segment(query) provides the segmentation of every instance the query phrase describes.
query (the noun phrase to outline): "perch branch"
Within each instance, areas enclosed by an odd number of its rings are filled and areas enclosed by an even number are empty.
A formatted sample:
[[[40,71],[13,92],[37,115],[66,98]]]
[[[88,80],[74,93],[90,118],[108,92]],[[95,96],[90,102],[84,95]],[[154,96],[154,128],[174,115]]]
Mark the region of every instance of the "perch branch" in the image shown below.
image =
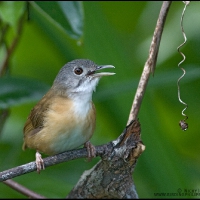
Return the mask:
[[[166,19],[171,3],[170,1],[164,1],[161,8],[160,12],[155,29],[152,41],[150,46],[149,55],[144,67],[138,86],[135,96],[130,113],[128,120],[127,125],[130,124],[131,121],[137,119],[137,115],[138,115],[141,104],[144,94],[150,75],[150,73],[154,74],[154,72],[156,64],[158,52],[159,50],[160,42],[164,26]]]
[[[46,168],[53,165],[68,161],[80,158],[87,158],[87,152],[86,148],[82,148],[82,149],[73,150],[69,151],[59,154],[53,156],[47,157],[43,159],[45,167]],[[36,164],[35,162],[32,162],[7,170],[0,172],[0,182],[10,179],[11,179],[18,176],[38,170],[37,169]],[[96,147],[96,151],[97,155],[100,155],[105,152],[109,145],[102,145]]]

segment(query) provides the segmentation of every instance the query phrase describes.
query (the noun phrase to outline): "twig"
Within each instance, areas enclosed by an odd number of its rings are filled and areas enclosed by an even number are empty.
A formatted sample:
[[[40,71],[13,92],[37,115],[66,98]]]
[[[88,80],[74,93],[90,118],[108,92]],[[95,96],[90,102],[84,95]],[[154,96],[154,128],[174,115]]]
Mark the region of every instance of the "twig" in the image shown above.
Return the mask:
[[[2,27],[1,28],[0,42],[0,46],[2,46],[4,43],[4,38],[6,34],[9,27],[9,25],[8,24],[2,25],[2,21],[0,21]]]
[[[46,168],[53,165],[72,160],[80,158],[86,158],[87,156],[87,152],[86,148],[82,148],[82,149],[73,150],[69,151],[59,154],[53,156],[47,157],[43,159],[45,167]],[[11,179],[18,176],[35,171],[37,170],[35,162],[31,162],[26,164],[1,172],[0,173],[0,182],[10,179]],[[98,146],[96,147],[96,151],[97,155],[102,155],[103,151],[104,153],[106,149],[109,148],[109,144],[105,145]]]
[[[7,50],[5,57],[3,59],[2,65],[0,67],[0,77],[1,77],[5,74],[9,67],[8,62],[9,64],[9,58],[10,60],[11,56],[15,49],[19,41],[21,34],[22,30],[22,26],[23,22],[26,12],[24,12],[24,13],[20,18],[18,23],[18,27],[16,35],[12,42],[11,46],[9,47],[7,47],[7,45],[5,41],[5,37],[8,30],[9,26],[8,24],[4,25],[4,27],[2,29],[0,39],[0,46],[5,45]],[[4,109],[0,110],[0,134],[7,119],[9,115],[9,109]]]
[[[171,2],[169,1],[164,1],[162,5],[161,9],[157,22],[152,41],[150,46],[149,55],[144,67],[138,86],[135,96],[130,113],[128,120],[127,125],[130,124],[131,121],[136,119],[140,109],[141,104],[144,94],[150,75],[150,73],[154,73],[155,68],[156,64],[159,47],[162,34],[165,22]]]
[[[25,15],[26,17],[26,12],[24,12],[24,13],[20,18],[18,23],[17,32],[15,38],[14,38],[10,47],[8,47],[7,52],[1,67],[0,68],[1,69],[0,72],[0,77],[5,74],[5,73],[8,68],[8,63],[11,56],[15,49],[15,48],[17,45],[21,36],[21,34],[23,26],[23,22]]]
[[[5,184],[17,191],[26,196],[30,198],[41,199],[45,199],[45,197],[38,194],[28,189],[12,180],[7,180],[3,182]]]
[[[1,135],[4,125],[7,119],[10,114],[10,110],[8,109],[0,109],[0,135]]]

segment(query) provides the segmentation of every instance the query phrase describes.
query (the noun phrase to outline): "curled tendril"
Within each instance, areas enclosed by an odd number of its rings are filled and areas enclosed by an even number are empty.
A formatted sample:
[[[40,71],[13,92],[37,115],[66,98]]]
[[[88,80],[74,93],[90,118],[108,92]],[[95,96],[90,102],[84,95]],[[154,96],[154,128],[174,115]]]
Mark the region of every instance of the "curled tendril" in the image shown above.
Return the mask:
[[[185,122],[188,118],[188,117],[184,112],[188,107],[188,106],[185,102],[181,100],[180,93],[180,87],[179,83],[181,79],[185,76],[186,72],[184,68],[180,67],[181,64],[185,61],[186,57],[180,50],[181,47],[186,43],[187,39],[186,35],[183,28],[183,19],[184,15],[187,5],[189,5],[190,2],[188,1],[184,1],[182,2],[186,4],[185,5],[182,13],[181,20],[181,30],[184,38],[184,42],[177,48],[178,52],[182,55],[183,59],[180,63],[179,61],[178,67],[183,71],[183,73],[179,79],[177,80],[178,92],[178,96],[179,102],[181,102],[184,106],[185,104],[185,108],[182,110],[182,114],[185,118],[185,119],[180,121],[179,124],[182,130],[187,130],[188,126],[189,125]]]

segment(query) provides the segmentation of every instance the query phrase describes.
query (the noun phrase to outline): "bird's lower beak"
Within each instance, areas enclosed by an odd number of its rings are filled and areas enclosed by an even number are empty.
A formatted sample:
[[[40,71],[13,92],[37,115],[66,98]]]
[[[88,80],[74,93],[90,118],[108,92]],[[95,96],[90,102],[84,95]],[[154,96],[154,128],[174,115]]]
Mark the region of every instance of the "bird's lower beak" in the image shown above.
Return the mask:
[[[115,73],[109,72],[101,72],[95,73],[98,71],[102,69],[111,68],[116,68],[114,66],[110,65],[100,65],[102,66],[98,66],[96,69],[92,74],[93,77],[97,77],[108,76],[116,74]]]

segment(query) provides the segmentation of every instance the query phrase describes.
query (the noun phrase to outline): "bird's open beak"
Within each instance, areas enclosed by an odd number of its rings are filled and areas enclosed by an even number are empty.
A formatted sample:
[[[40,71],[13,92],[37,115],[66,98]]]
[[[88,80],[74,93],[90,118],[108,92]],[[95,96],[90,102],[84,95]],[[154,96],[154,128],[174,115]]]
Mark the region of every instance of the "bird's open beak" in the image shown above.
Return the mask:
[[[108,76],[113,75],[116,73],[108,72],[101,72],[95,73],[98,71],[102,69],[111,68],[116,68],[114,66],[110,65],[100,65],[102,66],[97,66],[97,68],[92,72],[90,72],[90,75],[92,75],[92,77],[97,77]]]

